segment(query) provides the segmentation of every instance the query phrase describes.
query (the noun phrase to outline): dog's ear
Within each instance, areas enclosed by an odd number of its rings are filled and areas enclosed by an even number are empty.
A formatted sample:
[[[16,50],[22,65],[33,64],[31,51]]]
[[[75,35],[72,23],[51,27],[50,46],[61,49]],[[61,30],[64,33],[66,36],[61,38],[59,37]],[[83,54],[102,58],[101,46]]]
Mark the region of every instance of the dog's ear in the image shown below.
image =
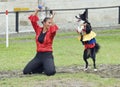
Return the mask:
[[[85,21],[87,20],[87,11],[85,10],[83,14],[79,14],[80,18]]]
[[[84,15],[86,15],[87,11],[85,10],[83,14]]]

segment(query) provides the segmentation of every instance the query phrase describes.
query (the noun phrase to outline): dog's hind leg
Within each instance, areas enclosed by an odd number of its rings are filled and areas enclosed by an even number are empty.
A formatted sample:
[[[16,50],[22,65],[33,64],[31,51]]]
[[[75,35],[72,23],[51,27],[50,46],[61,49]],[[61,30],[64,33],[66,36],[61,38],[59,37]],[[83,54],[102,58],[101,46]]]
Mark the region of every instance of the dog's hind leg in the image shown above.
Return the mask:
[[[88,52],[86,48],[84,51],[83,58],[84,62],[85,60],[85,65],[84,70],[85,72],[88,68],[88,61],[87,60],[89,56],[88,57]]]
[[[96,64],[96,55],[95,48],[92,48],[91,51],[91,57],[93,61],[94,71],[97,71]]]
[[[94,58],[92,58],[93,60],[94,71],[97,71],[96,64],[96,59]]]
[[[84,71],[88,70],[88,63],[87,59],[84,59],[85,63],[86,63],[84,69]]]

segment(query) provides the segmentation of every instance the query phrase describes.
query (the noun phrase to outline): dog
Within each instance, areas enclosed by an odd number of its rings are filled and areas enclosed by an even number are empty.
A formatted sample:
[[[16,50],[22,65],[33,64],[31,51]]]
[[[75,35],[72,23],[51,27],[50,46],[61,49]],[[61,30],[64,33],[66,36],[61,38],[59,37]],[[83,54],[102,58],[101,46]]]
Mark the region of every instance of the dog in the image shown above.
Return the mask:
[[[86,12],[85,10],[83,14],[80,14],[77,16],[74,17],[79,21],[77,21],[79,25],[78,24],[78,28],[77,31],[80,36],[80,39],[79,40],[81,41],[85,48],[83,54],[83,59],[85,62],[85,66],[84,71],[88,70],[88,63],[87,59],[91,57],[93,61],[94,72],[95,71],[97,71],[96,64],[96,53],[99,51],[100,47],[100,46],[96,41],[95,36],[96,38],[96,33],[92,31],[92,28],[90,22],[88,20],[87,15],[87,11]]]

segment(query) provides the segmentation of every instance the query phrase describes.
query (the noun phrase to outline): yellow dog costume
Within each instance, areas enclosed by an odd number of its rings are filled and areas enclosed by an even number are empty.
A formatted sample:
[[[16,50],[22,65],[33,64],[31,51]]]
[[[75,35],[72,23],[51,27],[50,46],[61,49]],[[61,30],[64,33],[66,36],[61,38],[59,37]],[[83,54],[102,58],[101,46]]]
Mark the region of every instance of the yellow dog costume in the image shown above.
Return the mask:
[[[83,36],[83,40],[81,41],[89,41],[94,38],[96,37],[96,33],[92,31],[88,34],[84,34]],[[78,39],[81,40],[81,36],[80,35]]]

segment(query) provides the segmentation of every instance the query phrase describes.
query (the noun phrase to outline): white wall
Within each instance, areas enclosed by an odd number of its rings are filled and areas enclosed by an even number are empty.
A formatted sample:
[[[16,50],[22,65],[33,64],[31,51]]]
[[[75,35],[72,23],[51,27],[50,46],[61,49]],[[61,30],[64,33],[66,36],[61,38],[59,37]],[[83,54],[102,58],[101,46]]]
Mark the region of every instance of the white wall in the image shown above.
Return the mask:
[[[10,11],[14,11],[14,8],[29,8],[30,10],[34,10],[38,5],[38,0],[5,0],[7,1],[2,0],[4,1],[0,2],[0,12],[5,12],[7,8],[7,10],[10,12]],[[25,28],[28,26],[23,26],[25,25],[23,23],[27,23],[28,24],[29,23],[30,24],[28,20],[28,15],[31,13],[25,14],[22,13],[18,15],[21,17],[19,18],[20,24],[19,22],[20,26],[18,27],[21,28],[21,31],[26,29],[22,29],[25,27]],[[14,32],[15,30],[15,14],[9,14],[9,32]],[[0,33],[5,33],[5,26],[6,28],[5,24],[6,20],[5,22],[5,14],[0,14],[0,20],[4,20],[0,22]],[[23,24],[24,25],[20,25],[22,24]]]
[[[97,7],[117,6],[120,6],[120,0],[39,0],[40,1],[46,1],[46,6],[51,9],[67,9],[80,8]],[[120,26],[118,23],[118,8],[114,8],[110,9],[104,9],[89,10],[89,20],[91,23],[93,27],[101,27]],[[72,11],[56,12],[56,16],[55,19],[56,23],[60,26],[61,29],[72,29],[76,27],[76,20],[74,16],[78,14],[83,12],[83,10],[78,10],[76,11]],[[30,9],[30,10],[34,10],[38,5],[38,0],[4,0],[0,0],[1,1],[0,4],[0,12],[4,12],[7,8],[9,11],[13,11],[14,8],[17,7],[23,8],[26,7]],[[32,28],[28,19],[28,16],[32,13],[20,13],[20,25],[19,27],[21,31],[25,30],[32,30]],[[13,32],[15,29],[15,14],[9,14],[9,28],[10,32]],[[0,20],[4,20],[0,22],[0,33],[6,32],[5,31],[5,15],[1,14],[0,15]],[[24,24],[25,22],[26,26]]]
[[[81,8],[97,7],[101,7],[116,6],[120,6],[120,0],[56,0],[58,1],[52,0],[45,0],[47,1],[46,6],[47,6],[51,9],[64,9],[68,8],[66,9]],[[113,8],[111,9],[95,9],[97,10],[92,9],[94,10],[90,9],[89,12],[89,20],[91,23],[93,27],[113,27],[118,26],[119,28],[120,24],[118,24],[118,8]],[[78,13],[82,13],[84,11],[79,10],[71,12],[70,11],[66,12],[63,13],[59,12],[58,13],[59,17],[58,15],[57,20],[61,21],[60,22],[60,23],[65,22],[73,23],[74,20],[75,22],[75,20],[74,16],[78,14]],[[62,24],[59,25],[63,26]]]
[[[9,11],[13,11],[14,8],[19,7],[21,8],[24,7],[22,8],[26,7],[31,9],[32,11],[36,6],[37,8],[38,2],[38,0],[9,0],[6,2],[0,2],[0,11],[2,11],[2,12],[6,10],[7,8]]]
[[[79,8],[92,7],[106,6],[114,6],[118,5],[119,7],[120,3],[120,0],[46,0],[46,3],[48,7],[53,8]]]

